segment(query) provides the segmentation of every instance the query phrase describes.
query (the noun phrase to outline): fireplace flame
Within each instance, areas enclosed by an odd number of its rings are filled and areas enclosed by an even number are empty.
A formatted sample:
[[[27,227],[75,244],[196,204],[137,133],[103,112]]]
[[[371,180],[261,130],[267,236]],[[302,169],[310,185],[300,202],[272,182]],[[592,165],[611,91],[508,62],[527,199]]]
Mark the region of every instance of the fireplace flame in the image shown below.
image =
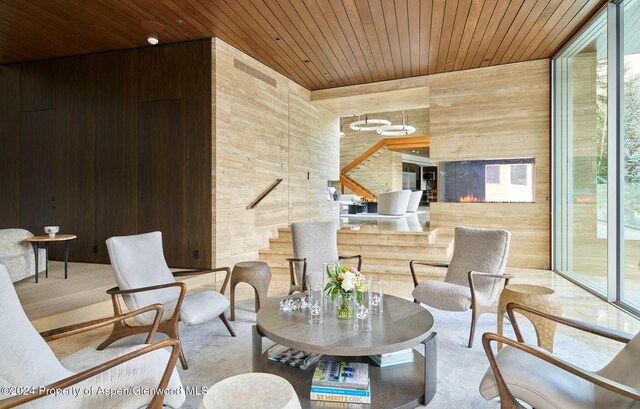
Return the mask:
[[[477,197],[473,195],[466,195],[468,196],[463,196],[459,198],[459,202],[462,203],[476,203],[480,202],[480,199]]]

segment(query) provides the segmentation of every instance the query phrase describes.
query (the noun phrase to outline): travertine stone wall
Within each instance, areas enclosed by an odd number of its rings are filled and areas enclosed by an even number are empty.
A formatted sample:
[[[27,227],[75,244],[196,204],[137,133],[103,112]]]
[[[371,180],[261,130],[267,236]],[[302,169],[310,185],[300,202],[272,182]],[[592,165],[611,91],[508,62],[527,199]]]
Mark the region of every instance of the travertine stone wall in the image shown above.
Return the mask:
[[[402,190],[402,153],[386,150],[365,164],[350,173],[351,177],[371,191],[376,194],[392,190]],[[354,131],[349,128],[349,124],[359,119],[359,117],[343,117],[342,122],[342,128],[345,136],[340,143],[340,167],[342,168],[383,138],[391,138],[379,135],[374,131]],[[420,109],[406,110],[405,114],[407,119],[406,123],[416,127],[416,131],[412,136],[429,136],[429,108]],[[394,124],[402,124],[402,111],[369,114],[369,118],[378,118],[390,120]],[[364,119],[363,115],[360,119]]]
[[[535,158],[535,203],[431,203],[431,226],[452,228],[459,225],[493,228],[503,228],[513,233],[508,265],[535,268],[550,266],[550,97],[549,60],[534,61],[441,74],[428,77],[430,87],[431,135],[431,159],[436,162],[462,160],[531,157]]]
[[[214,160],[212,193],[214,206],[213,228],[215,232],[214,251],[216,265],[231,265],[238,261],[258,259],[258,250],[268,246],[268,239],[276,235],[278,227],[285,227],[294,221],[338,219],[338,204],[326,200],[327,180],[337,180],[339,176],[339,123],[337,115],[309,103],[309,91],[218,39],[213,39],[212,46],[213,60],[213,156]],[[245,208],[279,177],[284,181],[253,210]]]

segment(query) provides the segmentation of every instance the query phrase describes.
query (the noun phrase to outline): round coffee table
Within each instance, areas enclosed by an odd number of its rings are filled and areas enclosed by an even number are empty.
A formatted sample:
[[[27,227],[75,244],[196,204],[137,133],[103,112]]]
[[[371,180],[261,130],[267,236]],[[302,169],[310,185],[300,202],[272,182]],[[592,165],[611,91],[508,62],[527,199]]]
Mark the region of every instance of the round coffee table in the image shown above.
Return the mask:
[[[372,401],[371,408],[412,408],[430,402],[436,392],[436,333],[432,332],[433,316],[425,309],[410,301],[385,294],[384,303],[385,307],[383,315],[372,315],[372,331],[360,333],[353,331],[353,320],[339,320],[335,310],[327,308],[324,315],[324,324],[312,325],[307,322],[307,311],[280,311],[279,306],[280,299],[271,299],[257,313],[257,322],[253,330],[253,371],[272,373],[288,380],[297,392],[302,408],[323,407],[323,402],[310,401],[309,396],[315,364],[304,371],[278,362],[268,361],[267,352],[262,353],[262,337],[266,337],[277,343],[300,350],[324,354],[323,360],[346,360],[352,362],[370,362],[368,355],[382,354],[413,347],[421,343],[425,344],[425,357],[414,350],[415,364],[384,368],[371,364],[369,368]]]

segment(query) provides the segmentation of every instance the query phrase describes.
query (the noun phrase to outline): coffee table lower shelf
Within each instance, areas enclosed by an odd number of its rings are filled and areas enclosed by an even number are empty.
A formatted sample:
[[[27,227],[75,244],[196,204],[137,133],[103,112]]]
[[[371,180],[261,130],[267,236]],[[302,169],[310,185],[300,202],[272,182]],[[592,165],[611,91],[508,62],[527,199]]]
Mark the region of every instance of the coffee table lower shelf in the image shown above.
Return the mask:
[[[390,367],[381,368],[376,365],[366,356],[342,356],[324,355],[321,360],[369,363],[369,374],[371,385],[371,404],[346,403],[315,401],[309,400],[312,379],[316,364],[306,370],[302,370],[279,362],[268,360],[268,350],[262,353],[259,363],[254,361],[254,372],[262,372],[277,375],[289,381],[292,385],[297,394],[303,409],[328,408],[326,407],[339,408],[386,409],[393,408],[402,409],[415,408],[425,403],[425,390],[429,394],[428,401],[432,399],[435,392],[435,385],[425,385],[425,376],[429,376],[436,382],[434,368],[429,368],[429,373],[425,372],[425,361],[430,362],[422,354],[414,349],[414,363]],[[423,343],[428,348],[434,349],[428,357],[432,359],[431,364],[435,365],[435,334]]]
[[[370,378],[372,403],[366,404],[313,401],[309,399],[312,378],[315,368],[315,364],[306,370],[302,370],[282,363],[268,360],[268,351],[262,355],[262,372],[273,374],[286,379],[292,384],[299,398],[302,408],[325,408],[329,407],[342,408],[415,408],[423,403],[424,395],[424,357],[418,352],[414,350],[414,363],[385,368],[381,368],[376,365],[367,357],[353,357],[323,356],[320,360],[336,361],[359,362],[369,363],[369,374]]]

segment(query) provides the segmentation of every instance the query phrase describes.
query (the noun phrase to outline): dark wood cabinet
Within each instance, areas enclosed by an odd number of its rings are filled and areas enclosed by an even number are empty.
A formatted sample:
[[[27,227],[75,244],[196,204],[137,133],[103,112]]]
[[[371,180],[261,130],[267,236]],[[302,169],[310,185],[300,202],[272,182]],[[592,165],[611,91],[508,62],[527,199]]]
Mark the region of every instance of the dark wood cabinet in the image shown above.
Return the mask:
[[[211,242],[211,136],[211,41],[204,40],[192,42],[37,62],[0,68],[0,137],[4,147],[0,158],[14,166],[0,177],[0,210],[7,209],[6,216],[0,216],[0,228],[21,227],[40,235],[45,225],[60,224],[62,232],[75,234],[79,237],[71,248],[70,261],[109,262],[105,241],[109,237],[158,230],[162,231],[168,265],[179,267],[207,267],[212,265]],[[52,259],[61,258],[63,254],[52,247]]]
[[[14,65],[0,68],[0,199],[0,227],[20,227],[20,183],[21,169],[20,164],[21,106],[15,101],[20,101],[21,94],[20,73],[20,66]]]
[[[119,235],[129,235],[138,233],[138,53],[135,49],[116,53],[101,54],[96,61],[96,141],[95,184],[96,205],[95,216],[97,253],[95,261],[108,264],[109,258],[105,242],[107,238]]]
[[[56,211],[57,173],[58,169],[56,147],[57,142],[56,123],[57,119],[55,110],[21,112],[21,133],[19,139],[20,147],[20,197],[21,211],[20,226],[6,226],[9,227],[20,227],[28,230],[37,235],[44,234],[43,227],[57,224]]]
[[[57,130],[58,139],[56,152],[57,168],[56,224],[60,225],[63,232],[76,234],[80,239],[75,241],[71,249],[70,257],[76,261],[92,262],[95,258],[93,248],[95,241],[95,131],[96,127],[95,116],[95,88],[96,84],[95,67],[95,56],[85,56],[56,61],[58,75],[56,96]],[[63,246],[51,246],[52,257],[60,260],[64,257]]]
[[[138,225],[141,232],[158,231],[163,232],[163,245],[166,258],[173,260],[175,266],[189,265],[188,252],[183,250],[182,235],[184,220],[184,183],[185,179],[184,152],[180,116],[181,100],[165,100],[140,103],[140,124],[139,141],[141,148],[139,152],[139,193],[140,197]]]

